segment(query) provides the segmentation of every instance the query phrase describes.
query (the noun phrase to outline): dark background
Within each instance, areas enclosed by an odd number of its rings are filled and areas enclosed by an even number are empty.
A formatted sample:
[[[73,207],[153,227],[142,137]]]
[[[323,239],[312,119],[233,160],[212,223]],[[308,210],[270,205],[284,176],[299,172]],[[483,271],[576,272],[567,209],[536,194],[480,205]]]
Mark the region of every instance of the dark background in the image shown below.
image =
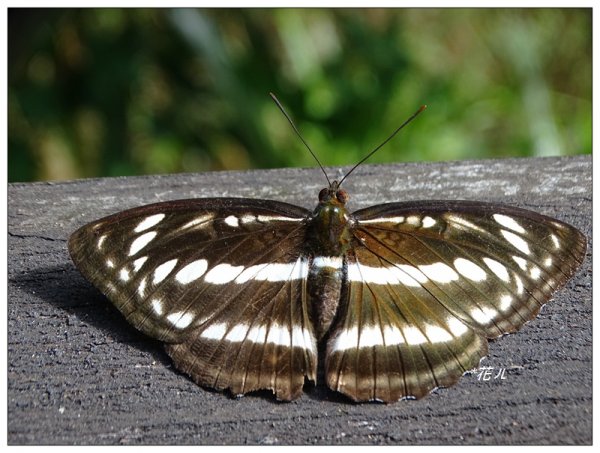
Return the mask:
[[[359,160],[422,104],[429,104],[428,110],[369,162],[461,159],[491,157],[566,155],[591,153],[591,9],[45,9],[9,9],[8,181],[59,180],[87,177],[315,165],[267,94],[275,91],[324,165],[349,165]]]

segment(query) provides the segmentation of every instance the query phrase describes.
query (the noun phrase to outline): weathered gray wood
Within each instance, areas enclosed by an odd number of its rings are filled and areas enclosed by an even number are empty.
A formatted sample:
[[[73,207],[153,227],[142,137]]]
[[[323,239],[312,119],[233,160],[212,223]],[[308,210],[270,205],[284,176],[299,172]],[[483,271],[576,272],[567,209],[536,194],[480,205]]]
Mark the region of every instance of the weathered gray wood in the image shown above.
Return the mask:
[[[273,198],[313,208],[318,190],[324,185],[322,174],[314,168],[87,180],[61,183],[11,184],[8,189],[8,443],[15,444],[391,444],[590,444],[592,440],[591,157],[570,158],[518,159],[443,163],[364,166],[346,183],[353,209],[390,201],[417,199],[472,199],[512,204],[556,217],[580,228],[590,238],[588,255],[581,270],[542,312],[540,316],[517,333],[492,342],[486,365],[507,368],[506,380],[478,381],[476,374],[464,376],[457,386],[439,390],[423,400],[390,404],[352,404],[322,387],[308,387],[300,400],[285,405],[263,394],[235,400],[222,394],[204,390],[174,370],[160,344],[135,331],[98,291],[85,281],[72,265],[65,246],[68,235],[82,224],[108,214],[146,203],[187,197],[226,196]]]

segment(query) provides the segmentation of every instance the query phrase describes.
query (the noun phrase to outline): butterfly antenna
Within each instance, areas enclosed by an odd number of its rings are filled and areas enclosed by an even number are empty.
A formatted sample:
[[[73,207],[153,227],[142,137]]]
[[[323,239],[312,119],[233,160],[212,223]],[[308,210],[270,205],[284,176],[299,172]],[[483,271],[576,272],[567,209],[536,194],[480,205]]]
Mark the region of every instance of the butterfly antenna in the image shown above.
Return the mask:
[[[348,171],[340,181],[338,185],[339,187],[343,181],[359,166],[393,138],[400,130],[410,122],[424,110],[428,107],[425,105],[423,105],[403,123],[385,140],[362,159],[349,171]]]
[[[321,169],[325,176],[330,187],[331,186],[331,182],[321,163],[317,157],[303,138],[295,125],[292,120],[283,107],[277,98],[273,93],[269,93],[271,97],[291,125],[294,130],[302,142],[308,150],[315,160]]]

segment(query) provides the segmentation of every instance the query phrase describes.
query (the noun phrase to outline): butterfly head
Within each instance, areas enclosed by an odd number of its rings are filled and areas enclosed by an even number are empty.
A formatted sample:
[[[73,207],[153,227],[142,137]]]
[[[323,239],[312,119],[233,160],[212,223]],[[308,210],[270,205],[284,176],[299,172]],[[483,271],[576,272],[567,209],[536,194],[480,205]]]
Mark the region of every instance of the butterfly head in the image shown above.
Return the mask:
[[[344,190],[340,188],[340,184],[334,180],[329,187],[323,188],[319,193],[319,203],[322,204],[337,205],[344,206],[349,199],[349,194]]]

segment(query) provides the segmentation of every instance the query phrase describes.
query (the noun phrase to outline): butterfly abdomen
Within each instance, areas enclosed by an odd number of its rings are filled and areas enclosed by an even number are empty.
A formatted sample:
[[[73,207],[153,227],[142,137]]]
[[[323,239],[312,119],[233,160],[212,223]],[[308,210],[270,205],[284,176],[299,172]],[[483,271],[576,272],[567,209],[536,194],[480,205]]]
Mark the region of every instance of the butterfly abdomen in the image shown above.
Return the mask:
[[[307,230],[307,243],[311,244],[309,250],[312,260],[308,281],[308,289],[311,299],[311,306],[317,339],[322,340],[330,328],[338,309],[344,278],[344,258],[352,243],[351,216],[344,205],[348,198],[344,191],[341,197],[335,188],[325,188],[319,196],[319,203],[314,212]]]
[[[313,258],[307,282],[311,303],[312,316],[318,342],[323,339],[330,328],[338,309],[341,293],[343,278],[343,257],[337,256],[317,256]]]

